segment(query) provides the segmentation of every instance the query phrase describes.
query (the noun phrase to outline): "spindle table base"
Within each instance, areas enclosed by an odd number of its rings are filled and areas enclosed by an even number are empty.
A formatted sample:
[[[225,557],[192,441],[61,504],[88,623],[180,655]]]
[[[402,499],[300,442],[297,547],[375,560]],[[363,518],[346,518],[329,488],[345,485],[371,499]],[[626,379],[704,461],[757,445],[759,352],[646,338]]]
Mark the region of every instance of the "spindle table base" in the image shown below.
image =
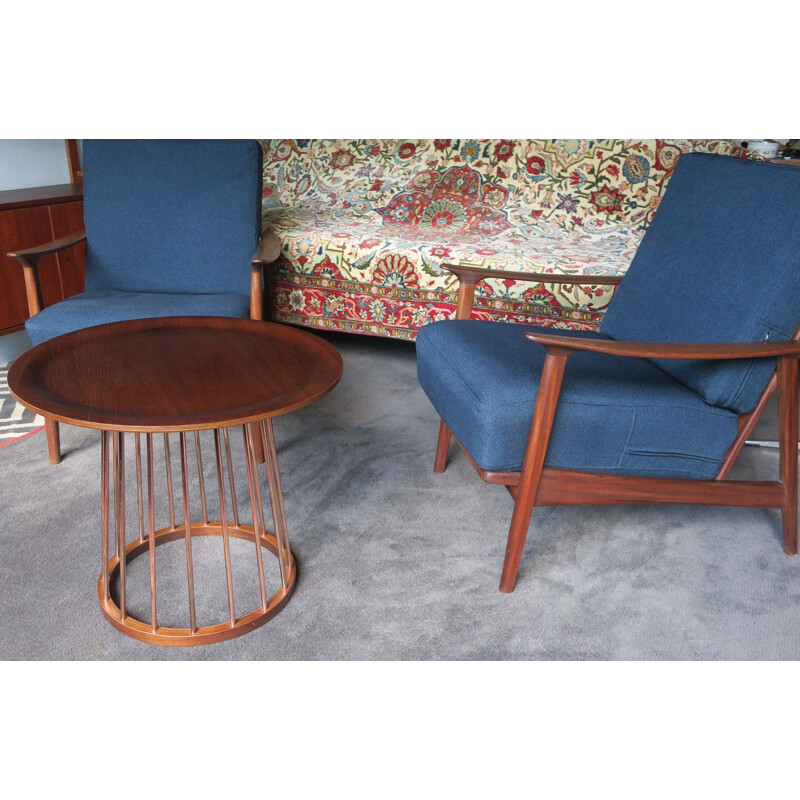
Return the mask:
[[[101,610],[109,622],[124,634],[152,644],[182,646],[208,644],[233,638],[255,629],[277,614],[290,598],[296,581],[296,567],[289,545],[272,424],[270,419],[242,427],[252,525],[240,522],[234,475],[234,462],[227,428],[213,429],[217,488],[206,489],[200,431],[179,432],[180,476],[173,481],[173,463],[170,448],[170,433],[163,433],[163,465],[166,481],[157,481],[154,450],[161,437],[154,433],[103,431],[101,461],[102,550],[103,568],[97,588]],[[209,536],[222,538],[225,562],[218,565],[225,572],[228,594],[228,620],[200,626],[196,616],[193,540]],[[168,627],[160,624],[156,571],[156,551],[161,545],[176,541],[184,542],[188,585],[187,627]],[[260,585],[261,605],[244,615],[235,614],[234,585],[231,563],[230,539],[246,540],[256,545],[252,565]],[[134,558],[149,555],[150,621],[140,620],[128,611],[126,573]],[[126,531],[126,468],[125,437],[134,437],[134,467],[129,489],[136,488],[133,504],[138,512],[138,537],[131,542]],[[266,531],[255,447],[256,436],[263,440],[268,489],[276,533]],[[280,579],[278,589],[268,596],[263,550],[278,561]],[[156,531],[154,494],[167,494],[170,524]],[[207,499],[216,499],[221,521],[208,521]],[[201,506],[203,521],[192,521],[191,509]],[[197,474],[197,493],[193,497],[189,481]],[[118,599],[112,596],[112,585],[118,585]],[[183,520],[175,520],[183,507]]]
[[[267,604],[235,620],[232,625],[228,622],[196,628],[174,628],[158,626],[153,630],[152,624],[141,621],[129,615],[123,617],[119,607],[106,589],[103,574],[98,581],[98,596],[103,614],[116,629],[136,639],[154,644],[180,646],[208,644],[233,638],[253,630],[266,622],[279,612],[288,601],[294,589],[296,577],[296,567],[292,558],[286,588],[282,587],[269,598]],[[209,523],[208,525],[194,524],[190,526],[191,537],[208,536],[223,536],[222,523]],[[185,528],[176,529],[168,528],[154,533],[155,546],[178,540],[185,539]],[[151,543],[147,540],[135,541],[126,548],[125,558],[128,564],[138,556],[149,552]],[[228,529],[228,536],[255,542],[256,534],[252,526],[240,526]],[[263,533],[258,535],[261,546],[277,558],[278,548],[276,537],[270,533]],[[120,559],[115,556],[108,563],[109,584],[119,577]]]

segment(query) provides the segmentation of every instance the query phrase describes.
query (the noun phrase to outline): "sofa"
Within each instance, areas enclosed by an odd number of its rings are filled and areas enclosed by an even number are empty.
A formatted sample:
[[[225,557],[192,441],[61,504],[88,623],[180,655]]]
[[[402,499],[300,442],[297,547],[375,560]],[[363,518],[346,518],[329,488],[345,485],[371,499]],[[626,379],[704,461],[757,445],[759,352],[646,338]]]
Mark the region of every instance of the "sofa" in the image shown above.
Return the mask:
[[[269,272],[268,314],[274,320],[316,328],[414,340],[421,325],[454,316],[458,278],[445,267],[451,265],[543,274],[543,282],[500,279],[481,281],[476,290],[473,317],[580,330],[596,330],[616,287],[592,283],[592,276],[623,276],[681,155],[691,151],[760,158],[726,140],[523,140],[519,139],[351,140],[262,140],[264,153],[263,224],[280,239],[281,256]],[[548,272],[584,276],[587,280],[569,284],[546,282]]]

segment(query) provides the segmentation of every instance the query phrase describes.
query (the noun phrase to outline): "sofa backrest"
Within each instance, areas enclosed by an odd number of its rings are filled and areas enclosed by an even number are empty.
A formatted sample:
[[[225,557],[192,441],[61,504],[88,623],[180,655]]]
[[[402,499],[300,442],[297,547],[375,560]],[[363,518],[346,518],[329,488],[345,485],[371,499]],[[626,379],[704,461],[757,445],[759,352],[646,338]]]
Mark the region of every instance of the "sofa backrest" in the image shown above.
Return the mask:
[[[615,339],[636,341],[716,343],[790,339],[800,320],[800,167],[694,153],[681,158],[659,207],[601,323],[600,332]],[[775,366],[773,358],[748,361],[701,362],[658,360],[660,367],[700,394],[709,403],[743,413],[753,409]]]
[[[84,215],[87,233],[86,288],[175,293],[225,293],[250,294],[250,263],[261,232],[261,192],[262,152],[258,141],[170,140],[85,140],[83,145]]]
[[[264,140],[264,206],[304,207],[343,216],[366,216],[388,225],[394,222],[430,227],[449,222],[451,229],[458,229],[449,213],[464,221],[463,233],[476,226],[484,236],[513,225],[549,223],[568,230],[613,224],[642,229],[649,223],[680,155],[693,151],[752,156],[726,140],[567,140],[563,139],[517,140],[484,139],[412,140],[291,140]],[[441,201],[435,208],[419,199],[433,195]]]

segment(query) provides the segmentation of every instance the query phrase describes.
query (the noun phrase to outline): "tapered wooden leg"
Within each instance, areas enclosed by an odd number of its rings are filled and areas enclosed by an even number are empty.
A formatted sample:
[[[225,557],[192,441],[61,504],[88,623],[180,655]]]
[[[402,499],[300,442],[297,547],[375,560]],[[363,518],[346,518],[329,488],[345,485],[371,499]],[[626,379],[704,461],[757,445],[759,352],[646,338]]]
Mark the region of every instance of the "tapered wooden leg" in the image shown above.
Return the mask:
[[[451,431],[443,420],[441,419],[434,466],[434,472],[441,473],[445,470],[451,437]]]
[[[567,356],[560,353],[552,354],[548,352],[544,365],[522,466],[520,484],[518,489],[508,537],[505,557],[501,577],[500,592],[511,593],[514,588],[536,498],[557,405]]]
[[[45,418],[45,427],[49,459],[51,464],[58,464],[61,460],[60,435],[59,426],[58,422],[49,418]]]
[[[782,509],[783,543],[784,551],[790,555],[797,555],[798,549],[798,453],[796,445],[798,434],[798,363],[796,359],[782,358],[778,360],[778,385],[780,458],[780,481],[784,485],[785,497],[784,505]]]

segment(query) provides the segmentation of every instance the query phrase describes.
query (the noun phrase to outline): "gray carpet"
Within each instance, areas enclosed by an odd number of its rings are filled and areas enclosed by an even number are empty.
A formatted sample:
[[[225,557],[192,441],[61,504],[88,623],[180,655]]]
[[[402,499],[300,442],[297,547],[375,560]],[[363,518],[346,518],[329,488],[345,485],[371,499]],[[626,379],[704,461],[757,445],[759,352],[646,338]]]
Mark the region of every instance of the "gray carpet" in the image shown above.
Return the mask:
[[[515,592],[506,596],[497,590],[512,502],[504,488],[483,484],[462,454],[453,447],[447,472],[436,476],[431,470],[439,420],[415,380],[415,348],[409,343],[331,334],[346,363],[342,383],[321,402],[274,422],[289,531],[299,571],[296,592],[283,611],[256,631],[231,641],[198,648],[163,648],[134,641],[113,629],[101,615],[95,591],[99,568],[99,432],[63,425],[61,465],[49,466],[43,432],[0,450],[0,614],[0,657],[5,660],[713,660],[779,660],[800,658],[800,561],[782,553],[779,514],[771,510],[677,507],[611,507],[536,509]],[[747,447],[737,477],[776,476],[777,452]],[[774,434],[775,414],[773,407],[757,433],[766,439]]]

